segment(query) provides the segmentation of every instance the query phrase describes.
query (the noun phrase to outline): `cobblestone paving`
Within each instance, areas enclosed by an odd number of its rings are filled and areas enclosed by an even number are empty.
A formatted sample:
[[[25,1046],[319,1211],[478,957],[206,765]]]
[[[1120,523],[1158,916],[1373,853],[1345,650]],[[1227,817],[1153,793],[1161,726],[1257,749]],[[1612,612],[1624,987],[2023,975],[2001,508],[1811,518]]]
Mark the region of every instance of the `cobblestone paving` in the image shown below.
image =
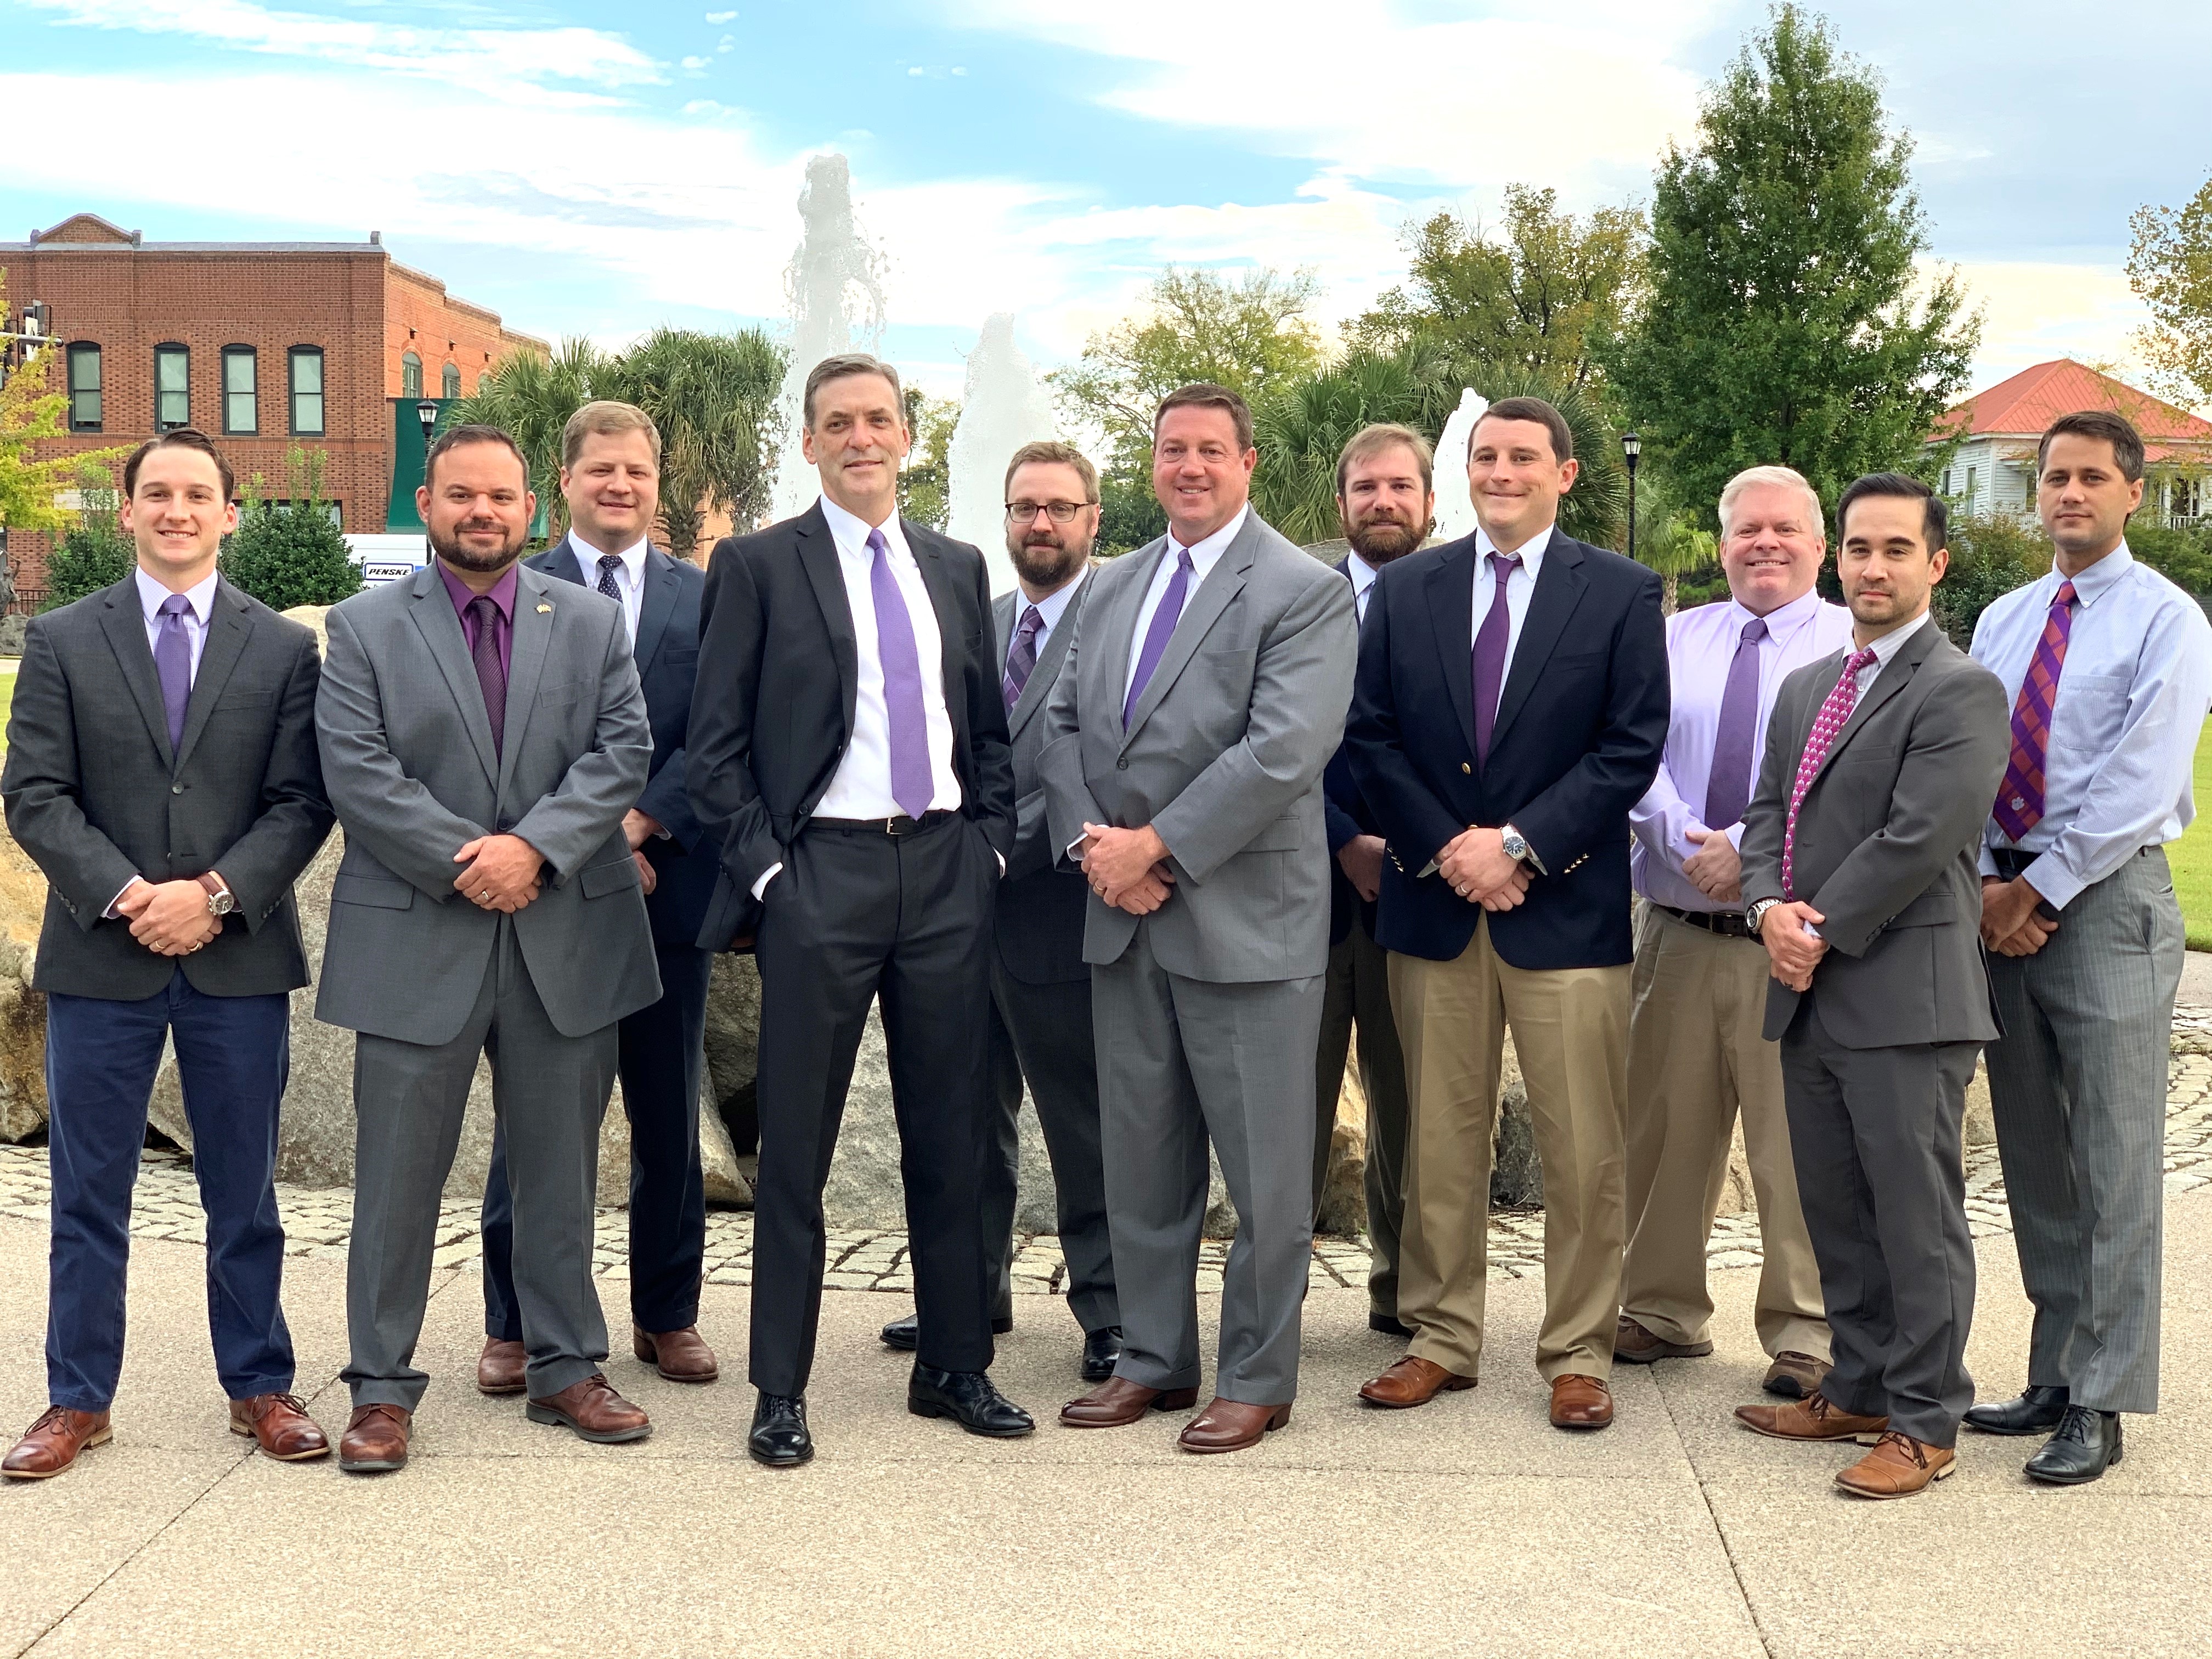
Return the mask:
[[[2185,1007],[2177,1012],[2171,1064],[2165,1164],[2168,1194],[2192,1190],[2212,1182],[2212,1008]],[[174,1152],[148,1151],[143,1159],[131,1222],[134,1237],[204,1243],[204,1219],[189,1160]],[[911,1294],[913,1285],[904,1232],[832,1231],[829,1236],[828,1288]],[[280,1186],[276,1192],[293,1257],[343,1258],[351,1227],[350,1191]],[[0,1215],[45,1223],[50,1191],[46,1148],[0,1145]],[[1543,1218],[1540,1212],[1494,1212],[1490,1234],[1491,1276],[1512,1279],[1541,1274]],[[1996,1146],[1969,1148],[1966,1156],[1966,1206],[1976,1237],[2010,1231],[2009,1213]],[[750,1212],[715,1211],[708,1218],[706,1265],[710,1283],[750,1284],[753,1220]],[[1369,1256],[1364,1240],[1332,1237],[1316,1239],[1310,1282],[1316,1286],[1364,1285]],[[441,1210],[434,1264],[444,1268],[474,1267],[482,1256],[476,1206],[447,1204]],[[1055,1237],[1022,1238],[1012,1269],[1016,1291],[1050,1295],[1061,1290],[1065,1270]],[[1723,1268],[1756,1267],[1762,1259],[1755,1217],[1747,1214],[1718,1218],[1708,1247],[1710,1265]],[[599,1211],[594,1262],[599,1276],[626,1279],[626,1212],[613,1206]],[[1200,1291],[1218,1291],[1227,1245],[1209,1240],[1202,1247],[1198,1278]]]

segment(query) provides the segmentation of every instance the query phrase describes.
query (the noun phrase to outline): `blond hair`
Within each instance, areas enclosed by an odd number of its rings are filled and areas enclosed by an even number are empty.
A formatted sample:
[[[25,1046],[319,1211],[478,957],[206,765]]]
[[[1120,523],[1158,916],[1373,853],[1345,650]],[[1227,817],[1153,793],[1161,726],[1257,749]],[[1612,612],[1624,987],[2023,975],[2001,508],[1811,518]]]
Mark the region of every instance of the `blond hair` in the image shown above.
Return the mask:
[[[586,437],[593,435],[614,436],[635,430],[645,433],[655,467],[660,465],[663,442],[655,423],[641,409],[627,403],[611,400],[595,400],[583,404],[569,418],[563,429],[562,446],[562,467],[573,469],[580,454]]]
[[[1819,495],[1807,478],[1796,470],[1782,465],[1758,465],[1739,472],[1728,482],[1720,495],[1717,509],[1722,536],[1729,535],[1731,511],[1741,495],[1754,486],[1771,486],[1797,489],[1805,497],[1813,529],[1825,538],[1825,519]]]

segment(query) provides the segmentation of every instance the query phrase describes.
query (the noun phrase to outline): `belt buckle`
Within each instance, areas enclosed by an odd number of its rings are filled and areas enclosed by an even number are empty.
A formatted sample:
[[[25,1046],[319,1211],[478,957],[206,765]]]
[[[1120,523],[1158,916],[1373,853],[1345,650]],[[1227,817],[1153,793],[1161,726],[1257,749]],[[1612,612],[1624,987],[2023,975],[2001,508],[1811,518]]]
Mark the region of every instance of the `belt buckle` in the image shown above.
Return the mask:
[[[902,831],[898,826],[902,819],[896,815],[886,818],[884,822],[884,831],[887,836],[895,838],[913,833],[912,828]],[[906,819],[910,825],[919,828],[918,820]]]

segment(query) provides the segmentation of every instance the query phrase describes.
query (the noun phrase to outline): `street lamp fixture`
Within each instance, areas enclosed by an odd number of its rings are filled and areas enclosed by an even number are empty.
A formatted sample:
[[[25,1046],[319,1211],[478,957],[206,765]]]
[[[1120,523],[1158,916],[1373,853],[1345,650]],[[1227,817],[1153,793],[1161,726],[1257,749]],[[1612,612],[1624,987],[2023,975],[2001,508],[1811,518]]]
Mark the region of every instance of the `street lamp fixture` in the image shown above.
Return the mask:
[[[1627,544],[1627,555],[1632,560],[1635,557],[1637,517],[1636,510],[1638,468],[1641,447],[1640,435],[1632,430],[1621,434],[1621,447],[1627,469],[1629,486],[1629,512]]]
[[[426,455],[428,448],[433,441],[434,428],[440,412],[439,404],[434,400],[425,399],[416,404],[416,411],[420,423]]]

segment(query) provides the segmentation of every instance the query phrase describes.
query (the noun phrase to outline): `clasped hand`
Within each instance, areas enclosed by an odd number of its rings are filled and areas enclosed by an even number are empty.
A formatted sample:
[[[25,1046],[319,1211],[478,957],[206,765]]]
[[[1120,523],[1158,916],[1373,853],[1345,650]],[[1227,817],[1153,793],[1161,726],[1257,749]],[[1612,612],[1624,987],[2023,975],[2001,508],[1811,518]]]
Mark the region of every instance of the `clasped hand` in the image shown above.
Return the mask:
[[[1475,827],[1462,831],[1437,854],[1437,871],[1457,895],[1493,913],[1506,910],[1522,904],[1533,874],[1527,866],[1505,853],[1501,830]]]
[[[1152,828],[1128,830],[1085,823],[1085,838],[1079,845],[1081,866],[1094,891],[1110,905],[1139,917],[1158,909],[1170,896],[1176,878],[1167,864],[1168,848]]]
[[[1983,911],[1980,931],[1986,947],[2007,957],[2021,957],[2037,953],[2059,927],[2058,921],[2038,915],[2037,908],[2043,896],[2022,877],[2008,881],[1984,876],[1982,887]]]
[[[222,920],[209,912],[207,890],[196,880],[179,880],[155,884],[141,878],[114,902],[117,914],[129,920],[133,938],[158,956],[179,956],[197,951],[219,933]]]
[[[1816,927],[1826,917],[1806,902],[1792,901],[1775,903],[1762,915],[1759,936],[1769,952],[1771,976],[1798,993],[1808,990],[1813,972],[1828,949],[1827,942],[1806,930],[1808,924]]]
[[[508,833],[481,836],[465,844],[454,855],[454,862],[466,866],[453,883],[454,890],[481,908],[508,915],[521,909],[540,895],[544,857],[526,842]]]
[[[1700,843],[1700,850],[1683,862],[1684,876],[1702,893],[1717,903],[1734,904],[1741,901],[1741,861],[1739,854],[1725,830],[1691,828],[1686,832],[1690,838]]]

